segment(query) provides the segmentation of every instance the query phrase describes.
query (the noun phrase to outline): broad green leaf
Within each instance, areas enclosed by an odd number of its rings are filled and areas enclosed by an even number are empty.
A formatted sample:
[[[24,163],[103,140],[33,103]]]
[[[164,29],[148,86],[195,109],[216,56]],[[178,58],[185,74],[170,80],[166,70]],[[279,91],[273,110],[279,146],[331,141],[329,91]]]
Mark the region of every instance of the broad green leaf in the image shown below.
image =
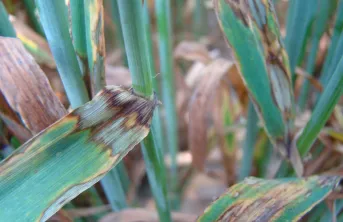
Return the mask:
[[[12,155],[0,164],[0,219],[6,219],[6,221],[45,221],[65,204],[98,181],[114,166],[137,144],[148,134],[153,111],[157,100],[149,100],[135,95],[132,91],[128,91],[118,87],[108,86],[91,101],[76,109],[17,149]]]
[[[335,189],[339,184],[342,178],[333,176],[313,176],[305,179],[292,178],[288,178],[276,180],[266,180],[250,177],[245,179],[244,181],[233,186],[223,195],[206,209],[203,215],[198,218],[198,222],[229,221],[242,221],[246,222],[259,221],[277,221],[281,222],[288,221],[297,221],[319,203]]]
[[[225,36],[234,53],[242,77],[249,92],[250,97],[254,104],[256,110],[263,121],[265,128],[274,147],[278,148],[281,154],[288,159],[289,159],[299,175],[303,173],[303,166],[297,150],[294,144],[294,120],[295,116],[294,105],[294,98],[291,80],[291,76],[287,54],[282,42],[277,20],[272,3],[267,0],[215,0],[215,4],[218,20]]]

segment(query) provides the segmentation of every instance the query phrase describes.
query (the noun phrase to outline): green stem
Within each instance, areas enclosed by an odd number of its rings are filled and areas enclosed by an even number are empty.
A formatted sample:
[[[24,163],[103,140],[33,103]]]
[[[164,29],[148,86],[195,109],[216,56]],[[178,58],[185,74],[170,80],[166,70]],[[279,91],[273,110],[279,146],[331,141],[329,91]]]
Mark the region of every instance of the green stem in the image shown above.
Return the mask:
[[[118,3],[123,31],[124,40],[133,86],[135,92],[150,99],[153,95],[152,80],[152,76],[155,75],[149,67],[149,62],[147,58],[149,55],[147,40],[144,34],[146,32],[143,17],[143,7],[140,1],[132,2],[125,0],[118,0]],[[161,149],[156,141],[156,129],[156,121],[159,121],[155,112],[151,127],[151,131],[141,144],[144,159],[146,164],[148,177],[152,192],[155,199],[156,205],[159,215],[161,221],[171,221],[171,219],[166,192],[166,183],[164,161]]]
[[[317,57],[320,40],[322,37],[328,26],[328,23],[332,14],[335,5],[334,1],[319,1],[318,6],[316,12],[316,17],[312,25],[312,29],[313,29],[312,33],[310,37],[310,43],[311,47],[308,55],[306,67],[306,71],[312,76],[314,71]],[[309,81],[305,78],[301,91],[299,99],[299,106],[302,111],[304,110],[308,100],[308,96],[310,85]]]
[[[119,39],[119,45],[122,52],[122,57],[123,63],[126,67],[128,64],[127,59],[124,42],[123,35],[120,18],[118,6],[118,0],[110,0],[111,14],[112,20],[114,21],[116,29],[116,37],[118,41]]]
[[[343,57],[341,57],[340,61],[335,70],[320,98],[315,108],[312,113],[311,118],[306,125],[298,140],[297,145],[300,153],[303,158],[306,155],[315,141],[320,131],[327,121],[331,114],[338,100],[342,94],[343,76]]]
[[[84,84],[79,66],[70,35],[69,36],[68,15],[67,8],[64,1],[56,1],[36,0],[37,7],[40,15],[41,23],[43,27],[51,50],[57,66],[57,69],[59,73],[72,108],[77,108],[89,100],[86,88]]]
[[[170,183],[172,207],[175,209],[179,208],[179,204],[178,178],[177,158],[178,148],[178,122],[176,110],[175,99],[175,87],[173,71],[172,47],[171,18],[171,11],[170,0],[155,0],[156,7],[156,11],[158,31],[159,47],[159,54],[161,71],[162,84],[163,103],[165,107],[166,119],[166,123],[167,145],[171,159]]]
[[[9,16],[4,5],[2,1],[0,1],[0,36],[11,37],[16,37],[16,33],[10,21],[9,20]]]
[[[247,123],[246,130],[246,134],[243,146],[243,153],[241,162],[240,167],[238,180],[240,181],[249,176],[252,168],[253,161],[254,149],[259,129],[257,124],[258,122],[258,117],[252,102],[249,102],[248,113]]]
[[[72,38],[75,51],[78,58],[78,60],[80,67],[82,75],[84,78],[89,78],[88,66],[87,53],[87,45],[85,35],[86,35],[85,26],[85,19],[84,0],[70,0],[70,14],[71,12],[70,18],[71,22]]]
[[[104,64],[105,54],[104,24],[104,19],[103,2],[102,0],[84,0],[85,19],[85,25],[87,49],[87,53],[89,69],[92,95],[96,95],[105,85],[105,68]]]
[[[42,36],[44,37],[45,36],[44,31],[41,24],[38,19],[36,13],[37,9],[35,4],[35,0],[25,0],[23,1],[28,14],[29,18],[32,23],[35,30],[36,31]]]
[[[42,26],[57,66],[58,71],[65,89],[69,101],[72,108],[76,108],[89,101],[89,99],[86,87],[83,81],[80,69],[69,32],[67,7],[63,1],[56,1],[36,0],[36,3],[40,17]],[[102,202],[94,187],[88,189],[97,205]]]
[[[339,51],[339,47],[338,47],[340,39],[343,39],[342,35],[343,29],[343,0],[340,0],[338,5],[336,19],[334,27],[334,31],[332,36],[331,39],[330,47],[329,47],[321,73],[320,79],[324,87],[332,74],[332,72],[330,72],[331,67],[336,67],[336,64],[333,64],[333,59],[334,61],[337,56],[336,52],[339,52],[338,56],[339,54],[340,56],[341,51]]]

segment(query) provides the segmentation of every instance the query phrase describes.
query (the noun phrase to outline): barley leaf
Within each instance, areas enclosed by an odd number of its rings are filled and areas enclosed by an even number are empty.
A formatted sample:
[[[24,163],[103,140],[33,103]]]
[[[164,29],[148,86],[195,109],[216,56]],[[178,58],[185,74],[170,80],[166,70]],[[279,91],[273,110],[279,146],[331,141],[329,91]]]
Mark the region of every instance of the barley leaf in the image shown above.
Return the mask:
[[[8,158],[0,164],[0,218],[5,218],[9,221],[45,221],[65,204],[98,181],[114,166],[137,144],[148,134],[153,111],[156,104],[156,100],[148,100],[120,87],[108,86],[91,101],[76,109],[30,140],[19,148]]]
[[[313,176],[305,179],[288,178],[277,180],[266,180],[250,177],[239,183],[233,186],[223,195],[205,210],[205,213],[197,219],[199,222],[212,221],[244,221],[248,222],[253,221],[297,221],[333,191],[340,182],[340,178],[333,176]]]
[[[248,1],[242,0],[214,0],[219,23],[226,38],[234,53],[242,77],[249,92],[250,97],[254,104],[255,108],[263,122],[270,139],[274,147],[278,148],[282,155],[290,160],[299,175],[302,174],[303,168],[297,149],[293,144],[294,136],[294,120],[295,116],[294,107],[294,98],[291,80],[288,57],[282,41],[277,20],[272,3],[267,0],[252,0]]]

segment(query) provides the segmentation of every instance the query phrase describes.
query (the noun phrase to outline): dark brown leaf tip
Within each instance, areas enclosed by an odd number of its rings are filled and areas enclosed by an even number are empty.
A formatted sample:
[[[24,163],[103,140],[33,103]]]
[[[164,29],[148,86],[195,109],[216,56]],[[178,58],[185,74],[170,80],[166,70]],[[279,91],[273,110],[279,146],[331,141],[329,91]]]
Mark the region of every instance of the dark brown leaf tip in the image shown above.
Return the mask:
[[[106,99],[108,104],[109,108],[116,110],[115,118],[127,117],[125,125],[126,128],[131,128],[139,125],[147,127],[150,127],[150,124],[153,113],[154,108],[158,105],[159,101],[157,99],[155,94],[152,100],[141,96],[137,94],[131,89],[127,89],[123,87],[111,86],[107,86],[102,92]]]

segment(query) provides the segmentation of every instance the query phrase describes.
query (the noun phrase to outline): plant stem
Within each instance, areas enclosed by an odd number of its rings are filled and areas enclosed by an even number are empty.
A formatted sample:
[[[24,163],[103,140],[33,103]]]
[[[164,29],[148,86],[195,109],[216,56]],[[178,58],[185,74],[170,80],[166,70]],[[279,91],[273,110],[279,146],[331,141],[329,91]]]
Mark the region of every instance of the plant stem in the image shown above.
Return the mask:
[[[259,129],[257,124],[258,122],[258,117],[252,102],[249,102],[248,113],[246,130],[246,134],[243,146],[243,153],[241,162],[238,180],[240,181],[249,176],[252,168],[253,161],[254,149]]]
[[[105,85],[105,69],[104,65],[105,53],[104,23],[103,0],[84,0],[85,19],[85,23],[86,37],[88,61],[91,85],[91,90],[93,96],[97,94]]]
[[[126,66],[128,66],[127,58],[125,48],[124,42],[123,35],[120,18],[118,7],[118,0],[110,0],[111,14],[112,20],[114,21],[116,29],[116,37],[118,41],[119,39],[119,45],[122,53],[121,58],[122,56],[123,64]]]
[[[37,7],[36,9],[35,0],[24,0],[23,2],[27,11],[29,18],[31,21],[34,27],[35,31],[37,31],[40,35],[44,37],[45,36],[44,31],[41,24],[38,19],[36,13]]]
[[[85,80],[86,84],[86,86],[88,86],[87,81],[89,81],[89,73],[87,55],[87,45],[85,35],[86,35],[85,26],[85,19],[84,0],[70,0],[70,13],[71,27],[72,33],[71,31],[73,43],[76,54],[77,55],[80,68],[82,75]]]
[[[69,32],[67,8],[64,1],[56,1],[36,0],[36,2],[40,17],[42,26],[44,29],[48,42],[54,58],[63,84],[68,98],[72,107],[73,108],[77,108],[89,100],[86,88],[82,78],[82,76]]]
[[[86,87],[83,81],[80,69],[69,32],[67,7],[63,1],[56,1],[36,0],[36,3],[40,17],[42,26],[57,66],[57,68],[71,106],[72,108],[76,108],[89,101],[89,99]],[[88,189],[97,205],[102,202],[94,187]]]
[[[159,49],[160,66],[161,68],[162,85],[163,103],[165,107],[167,143],[167,145],[171,159],[170,184],[172,207],[174,209],[178,209],[180,200],[178,188],[178,171],[177,164],[178,142],[178,121],[175,102],[175,87],[173,71],[172,49],[171,26],[172,28],[171,19],[171,11],[170,0],[155,0],[156,8],[156,12],[158,29]]]
[[[300,153],[303,158],[306,155],[315,141],[320,131],[323,127],[327,121],[331,114],[338,100],[342,94],[343,76],[343,57],[341,57],[340,61],[337,66],[334,73],[330,79],[317,104],[312,113],[311,117],[299,138],[297,144]]]
[[[91,92],[94,97],[105,85],[105,65],[104,67],[105,51],[104,26],[104,21],[103,0],[81,0],[84,11],[84,18],[80,12],[84,27],[84,33],[86,38],[80,33],[79,39],[83,38],[86,41],[78,40],[83,44],[79,47],[82,48],[82,58],[85,65],[88,65],[87,69],[89,72]],[[114,168],[100,181],[106,196],[111,205],[113,211],[117,211],[127,207],[124,185],[128,183],[120,180],[126,178],[126,172],[122,162],[119,162],[121,166],[117,166]]]
[[[125,0],[118,0],[120,16],[123,32],[124,40],[132,81],[133,87],[136,93],[149,98],[153,97],[152,80],[152,75],[154,75],[149,68],[149,61],[147,58],[149,55],[147,40],[144,34],[146,32],[143,17],[143,7],[140,1],[132,2]],[[161,149],[156,142],[156,129],[156,121],[159,121],[155,112],[151,127],[151,131],[141,144],[144,159],[146,164],[148,177],[152,192],[155,199],[156,205],[159,215],[160,221],[171,221],[171,219],[166,192],[166,184],[164,160]],[[144,4],[147,4],[145,0]]]
[[[11,37],[16,37],[16,33],[10,21],[9,20],[9,16],[4,5],[2,1],[0,1],[0,36]]]

